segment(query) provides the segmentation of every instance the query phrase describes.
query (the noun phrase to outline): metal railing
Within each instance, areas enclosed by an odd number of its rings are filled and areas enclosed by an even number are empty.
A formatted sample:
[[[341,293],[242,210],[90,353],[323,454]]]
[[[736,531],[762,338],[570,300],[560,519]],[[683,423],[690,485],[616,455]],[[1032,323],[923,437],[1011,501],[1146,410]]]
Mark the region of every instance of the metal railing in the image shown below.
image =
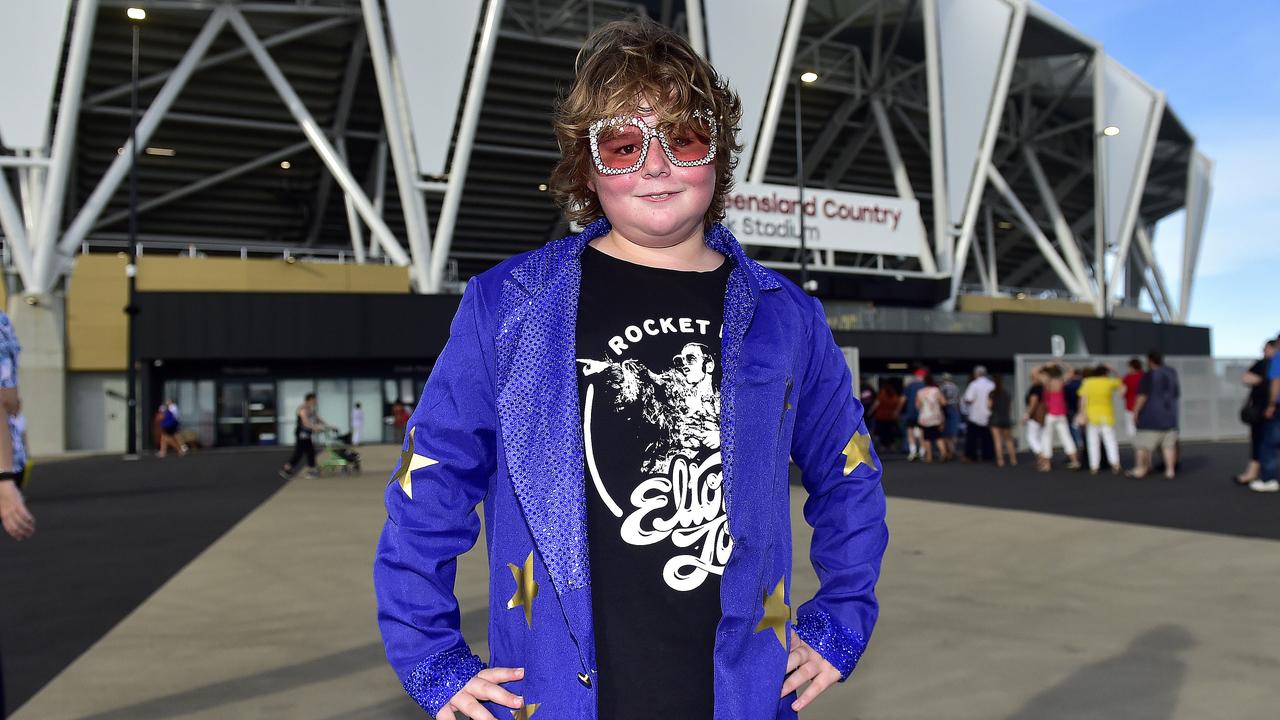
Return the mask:
[[[957,334],[991,334],[993,330],[991,314],[985,313],[952,312],[943,310],[900,307],[878,307],[862,304],[837,301],[824,301],[824,307],[828,324],[835,331],[868,331],[919,332]]]

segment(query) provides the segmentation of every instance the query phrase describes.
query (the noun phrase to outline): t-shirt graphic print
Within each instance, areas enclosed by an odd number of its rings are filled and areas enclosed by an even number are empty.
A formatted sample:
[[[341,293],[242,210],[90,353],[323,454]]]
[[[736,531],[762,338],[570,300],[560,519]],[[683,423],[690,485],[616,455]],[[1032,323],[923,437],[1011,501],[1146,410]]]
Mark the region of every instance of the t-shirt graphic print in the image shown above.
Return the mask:
[[[716,626],[720,618],[719,581],[732,550],[724,499],[720,430],[721,329],[729,261],[710,272],[673,271],[632,264],[589,247],[584,250],[577,323],[577,367],[583,436],[593,608],[599,666],[601,718],[711,717],[712,655]]]

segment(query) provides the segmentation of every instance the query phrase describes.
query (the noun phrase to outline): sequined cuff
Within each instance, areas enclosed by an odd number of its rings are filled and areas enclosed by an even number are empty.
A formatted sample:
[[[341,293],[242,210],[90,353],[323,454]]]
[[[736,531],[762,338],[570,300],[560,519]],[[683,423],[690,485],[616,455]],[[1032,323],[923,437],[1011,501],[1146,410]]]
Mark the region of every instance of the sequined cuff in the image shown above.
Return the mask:
[[[456,648],[430,656],[416,666],[403,683],[407,693],[433,717],[437,716],[440,710],[476,673],[485,668],[485,664],[467,646],[463,645]]]
[[[858,662],[866,647],[866,641],[859,633],[840,624],[827,612],[820,610],[811,610],[798,617],[794,628],[799,637],[841,672],[840,683],[847,679]]]

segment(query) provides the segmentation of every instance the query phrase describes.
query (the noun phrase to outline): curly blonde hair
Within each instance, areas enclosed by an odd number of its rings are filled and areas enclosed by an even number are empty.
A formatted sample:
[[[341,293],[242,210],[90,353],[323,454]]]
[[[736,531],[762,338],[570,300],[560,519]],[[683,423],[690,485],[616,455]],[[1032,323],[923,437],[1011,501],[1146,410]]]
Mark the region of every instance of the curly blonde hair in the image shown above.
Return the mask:
[[[587,137],[590,125],[601,118],[636,115],[643,98],[648,98],[660,122],[680,125],[709,110],[716,124],[717,152],[714,161],[716,180],[714,196],[703,220],[706,228],[723,219],[726,195],[734,185],[733,173],[741,147],[737,138],[742,111],[738,96],[706,60],[698,56],[684,37],[644,16],[611,22],[594,31],[579,52],[575,64],[575,80],[569,91],[556,102],[554,128],[561,155],[550,176],[549,189],[569,220],[585,224],[604,216],[597,194],[587,185],[597,176]]]

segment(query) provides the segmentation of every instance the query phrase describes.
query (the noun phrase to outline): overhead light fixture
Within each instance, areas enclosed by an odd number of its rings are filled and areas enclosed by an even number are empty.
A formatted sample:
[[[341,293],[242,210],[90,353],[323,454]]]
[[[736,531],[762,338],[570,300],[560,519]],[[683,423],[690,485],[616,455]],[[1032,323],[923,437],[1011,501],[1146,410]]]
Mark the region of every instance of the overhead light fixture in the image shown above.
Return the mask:
[[[139,21],[146,19],[146,13],[145,9],[137,7],[131,7],[127,9],[127,16],[130,20]]]
[[[1120,132],[1120,128],[1115,125],[1108,125],[1103,129],[1102,133],[1104,136],[1111,137],[1117,136]]]
[[[887,369],[892,370],[905,370],[909,368],[909,364],[905,362],[891,362],[886,365]]]
[[[548,185],[544,183],[542,183],[538,185],[538,190],[542,192],[546,192],[548,189]]]
[[[1008,230],[1013,228],[1013,224],[1007,221],[1002,221],[997,222],[997,227],[1002,230]]]
[[[148,147],[144,150],[146,154],[155,156],[172,157],[176,155],[176,150],[172,148]]]
[[[811,83],[815,82],[818,78],[817,72],[812,71],[806,71],[800,75],[800,80],[805,83]]]
[[[287,170],[291,168],[291,164],[289,160],[285,160],[280,162],[281,169]]]

